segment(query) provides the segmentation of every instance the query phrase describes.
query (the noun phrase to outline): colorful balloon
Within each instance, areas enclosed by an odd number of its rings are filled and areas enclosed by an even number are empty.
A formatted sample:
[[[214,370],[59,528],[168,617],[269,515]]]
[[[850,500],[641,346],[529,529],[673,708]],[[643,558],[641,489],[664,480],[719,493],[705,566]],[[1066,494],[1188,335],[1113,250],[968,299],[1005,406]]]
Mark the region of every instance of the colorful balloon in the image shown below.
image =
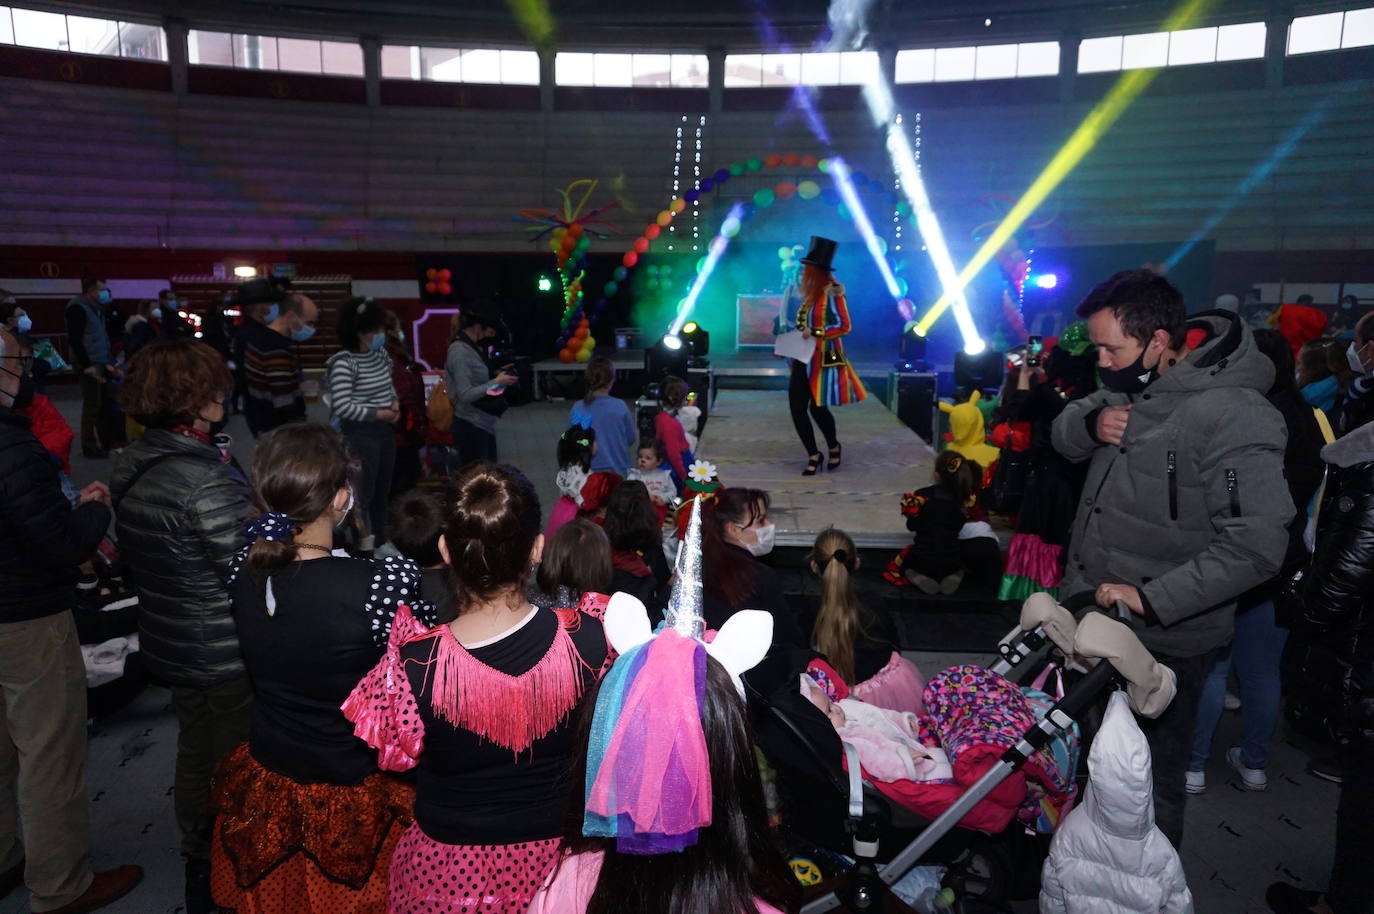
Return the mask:
[[[756,205],[761,208],[765,208],[773,203],[775,199],[774,192],[770,189],[764,188],[757,191],[753,196],[753,200]]]
[[[800,162],[800,157],[794,153],[789,153],[782,156],[782,164],[788,167],[796,167]]]
[[[775,186],[774,191],[777,200],[785,200],[790,198],[796,194],[797,189],[796,185],[791,182],[784,181]]]
[[[673,215],[670,211],[665,210],[658,213],[655,219],[655,223],[659,226],[666,227],[672,221]]]
[[[798,196],[805,200],[810,200],[816,197],[820,192],[820,188],[817,182],[810,180],[805,180],[798,183],[797,188],[797,192]]]
[[[567,232],[577,238],[582,238],[584,231],[584,226],[579,222],[574,222],[567,228]]]
[[[681,213],[685,208],[686,202],[682,197],[677,199],[673,200],[669,208],[672,213],[676,214]]]
[[[438,289],[437,283],[433,281],[430,281],[425,284],[425,290],[427,294],[433,295],[437,293]]]
[[[588,349],[580,349],[575,356],[575,361],[579,363],[586,363],[590,361],[592,357],[592,351]]]
[[[585,350],[591,350],[595,348],[596,340],[591,336],[589,335],[583,339],[582,348]]]
[[[720,184],[726,182],[732,175],[730,168],[721,168],[716,171],[713,176],[713,179],[716,184]]]
[[[636,264],[638,260],[638,255],[635,251],[630,251],[625,253],[622,259],[622,264],[627,268],[633,268]]]
[[[572,363],[575,357],[575,353],[572,349],[565,348],[559,352],[558,357],[561,362],[566,363]]]
[[[782,156],[775,154],[768,154],[763,160],[765,166],[770,169],[778,167],[782,162]]]
[[[441,295],[449,295],[452,291],[452,285],[448,282],[440,282],[438,285],[438,290]],[[441,272],[447,272],[446,270]]]
[[[633,248],[636,253],[642,254],[647,252],[650,243],[648,239],[640,236],[633,244]]]
[[[706,178],[699,181],[698,188],[701,193],[706,193],[712,191],[714,188],[714,183],[711,178]]]
[[[818,161],[817,157],[813,155],[806,155],[801,157],[800,162],[801,167],[809,170],[817,167]]]
[[[650,239],[656,239],[660,236],[662,229],[658,224],[653,224],[648,226],[647,226],[644,232],[644,237]]]
[[[425,276],[427,280],[433,281],[437,279],[438,269],[430,267],[425,272]]]
[[[626,267],[620,266],[613,271],[613,278],[618,282],[623,282],[628,275],[628,271]]]

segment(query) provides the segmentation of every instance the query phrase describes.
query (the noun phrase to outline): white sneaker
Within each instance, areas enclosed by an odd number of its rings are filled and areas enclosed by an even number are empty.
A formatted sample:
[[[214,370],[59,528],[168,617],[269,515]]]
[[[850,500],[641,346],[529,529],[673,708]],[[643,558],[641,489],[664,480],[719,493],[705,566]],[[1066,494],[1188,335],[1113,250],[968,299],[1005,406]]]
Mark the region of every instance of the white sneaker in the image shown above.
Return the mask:
[[[1240,698],[1228,691],[1224,697],[1224,709],[1227,711],[1236,711],[1240,709],[1242,703]]]
[[[1229,766],[1240,775],[1242,785],[1246,790],[1255,791],[1263,791],[1267,789],[1267,777],[1263,769],[1250,768],[1243,765],[1241,759],[1241,748],[1233,747],[1226,753],[1226,760]]]
[[[1190,771],[1186,771],[1186,783],[1185,788],[1187,793],[1191,795],[1203,794],[1206,790],[1206,776],[1204,771]]]

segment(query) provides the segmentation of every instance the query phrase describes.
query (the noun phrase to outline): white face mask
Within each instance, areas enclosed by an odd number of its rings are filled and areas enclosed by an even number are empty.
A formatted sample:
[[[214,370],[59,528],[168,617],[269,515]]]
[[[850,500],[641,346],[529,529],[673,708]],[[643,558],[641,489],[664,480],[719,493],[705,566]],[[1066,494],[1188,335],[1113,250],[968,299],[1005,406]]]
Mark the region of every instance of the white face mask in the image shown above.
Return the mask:
[[[1359,351],[1356,342],[1352,340],[1347,350],[1346,355],[1347,361],[1351,369],[1358,374],[1362,376],[1367,374],[1359,356]]]
[[[775,540],[776,526],[773,522],[753,528],[756,540],[746,545],[747,550],[754,556],[763,556],[773,551]]]

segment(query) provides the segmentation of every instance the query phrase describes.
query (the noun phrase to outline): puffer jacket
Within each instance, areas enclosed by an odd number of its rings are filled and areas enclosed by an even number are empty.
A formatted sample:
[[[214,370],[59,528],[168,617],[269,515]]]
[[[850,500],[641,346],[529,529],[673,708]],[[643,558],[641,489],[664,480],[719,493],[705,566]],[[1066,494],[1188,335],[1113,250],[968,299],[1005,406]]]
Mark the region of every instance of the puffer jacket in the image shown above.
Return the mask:
[[[1374,759],[1374,424],[1367,424],[1322,449],[1322,457],[1331,465],[1319,517],[1315,551],[1303,581],[1304,615],[1299,628],[1319,637],[1329,638],[1336,648],[1337,668],[1332,673],[1340,678],[1345,701],[1343,723],[1353,751],[1365,759]]]
[[[1279,572],[1295,510],[1284,476],[1283,460],[1287,433],[1282,415],[1265,399],[1274,375],[1273,363],[1255,346],[1252,336],[1232,312],[1216,311],[1197,315],[1188,322],[1189,331],[1205,331],[1206,339],[1138,395],[1101,391],[1068,403],[1053,425],[1053,446],[1071,462],[1091,461],[1073,525],[1062,592],[1071,595],[1108,583],[1125,583],[1139,588],[1146,613],[1129,619],[1141,640],[1155,655],[1173,658],[1199,656],[1231,640],[1236,597]],[[1095,437],[1097,413],[1107,406],[1132,405],[1125,436],[1119,446],[1107,446]]]
[[[122,555],[131,569],[140,600],[140,649],[150,674],[171,685],[203,688],[246,675],[227,589],[232,558],[245,545],[242,526],[251,506],[247,481],[235,467],[223,461],[217,446],[166,429],[154,428],[118,456],[110,482]]]
[[[1167,838],[1155,827],[1150,749],[1131,712],[1125,691],[1112,694],[1102,724],[1089,753],[1089,781],[1082,803],[1064,819],[1054,837],[1041,875],[1040,914],[1191,914],[1194,905],[1179,856]]]
[[[61,491],[57,464],[32,432],[30,418],[6,407],[0,407],[0,624],[28,621],[71,610],[74,604],[78,564],[91,557],[108,528],[111,513],[105,505],[92,501],[73,508]]]

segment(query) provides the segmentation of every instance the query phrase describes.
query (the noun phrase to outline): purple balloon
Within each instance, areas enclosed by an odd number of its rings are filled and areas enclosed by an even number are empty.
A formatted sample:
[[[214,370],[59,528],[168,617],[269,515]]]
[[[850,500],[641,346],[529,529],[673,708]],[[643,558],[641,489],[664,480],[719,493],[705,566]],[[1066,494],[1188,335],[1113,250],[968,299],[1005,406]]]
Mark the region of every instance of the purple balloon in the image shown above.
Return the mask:
[[[717,185],[726,182],[731,177],[731,173],[728,168],[722,168],[713,174],[713,180]]]
[[[699,191],[694,188],[684,192],[683,199],[690,203],[696,202],[699,197]]]
[[[698,186],[701,193],[706,193],[711,191],[714,187],[714,183],[711,178],[701,179]]]

